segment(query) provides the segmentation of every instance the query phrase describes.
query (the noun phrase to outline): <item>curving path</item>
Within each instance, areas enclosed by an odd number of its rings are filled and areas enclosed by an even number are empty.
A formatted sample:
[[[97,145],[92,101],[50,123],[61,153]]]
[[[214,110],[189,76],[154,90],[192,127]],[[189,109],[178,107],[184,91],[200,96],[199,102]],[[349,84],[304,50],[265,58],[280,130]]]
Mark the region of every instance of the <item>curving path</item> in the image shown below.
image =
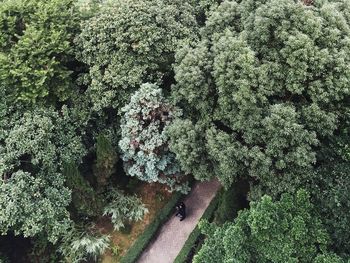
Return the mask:
[[[156,238],[152,241],[141,255],[137,263],[172,263],[182,248],[188,237],[195,227],[206,209],[220,187],[220,184],[216,179],[208,182],[200,182],[196,183],[189,194],[184,201],[186,208],[187,215],[186,219],[180,222],[178,217],[172,216],[161,228]]]

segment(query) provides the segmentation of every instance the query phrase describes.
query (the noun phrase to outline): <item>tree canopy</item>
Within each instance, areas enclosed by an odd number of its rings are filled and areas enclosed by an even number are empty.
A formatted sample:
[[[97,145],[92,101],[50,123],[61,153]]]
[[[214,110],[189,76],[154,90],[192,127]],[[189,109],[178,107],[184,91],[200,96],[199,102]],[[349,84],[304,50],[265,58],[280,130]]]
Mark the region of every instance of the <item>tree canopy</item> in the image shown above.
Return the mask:
[[[219,227],[202,222],[200,226],[208,237],[198,254],[194,258],[193,263],[210,262],[216,263],[231,262],[239,263],[258,262],[270,262],[274,263],[283,262],[323,262],[327,259],[330,262],[343,262],[339,257],[326,251],[329,243],[329,238],[320,220],[315,213],[314,208],[306,191],[300,189],[295,196],[287,194],[283,194],[280,200],[274,202],[270,196],[265,196],[258,202],[251,203],[250,209],[240,212],[234,223],[227,223],[223,226]]]
[[[175,74],[176,84],[172,90],[172,97],[184,108],[187,119],[173,124],[169,135],[171,139],[170,149],[175,152],[184,170],[192,173],[199,179],[206,178],[208,174],[217,176],[224,185],[229,185],[239,177],[250,177],[266,186],[272,192],[281,193],[300,183],[300,178],[307,176],[318,160],[318,154],[325,141],[330,140],[338,130],[337,125],[348,108],[350,70],[348,66],[350,57],[349,50],[349,3],[345,1],[318,1],[311,7],[294,0],[272,1],[225,1],[211,13],[202,30],[200,40],[192,42],[180,49],[176,55]],[[184,152],[192,152],[188,159]]]
[[[28,262],[32,259],[44,262],[96,262],[114,240],[107,235],[108,227],[127,231],[127,222],[141,220],[148,210],[137,194],[160,185],[147,183],[161,182],[167,190],[189,191],[187,179],[208,180],[216,177],[228,191],[222,196],[214,217],[220,226],[203,222],[199,226],[207,238],[193,262],[243,263],[250,262],[279,262],[345,263],[350,257],[350,179],[350,0],[42,0],[0,0],[0,261]],[[13,255],[6,248],[17,247],[17,240],[30,248],[21,251],[24,256]],[[241,198],[249,208],[239,212]],[[156,193],[157,203],[162,197],[162,190]]]
[[[2,234],[13,231],[17,234],[21,233],[25,236],[34,236],[39,234],[47,235],[50,241],[56,242],[59,236],[63,234],[70,221],[68,212],[66,208],[70,201],[70,190],[64,186],[65,180],[62,175],[62,163],[70,161],[80,162],[86,151],[80,138],[74,131],[74,126],[70,125],[69,113],[63,111],[61,116],[56,112],[50,109],[37,109],[26,113],[18,119],[13,121],[4,141],[4,146],[0,148],[0,169],[1,179],[0,190],[1,230]]]
[[[53,103],[66,100],[73,91],[74,85],[72,78],[72,64],[75,60],[73,50],[73,38],[78,29],[77,15],[72,0],[51,0],[47,1],[25,0],[5,0],[1,2],[0,11],[0,85],[1,89],[8,90],[10,98],[32,104],[39,102],[48,102]]]
[[[78,47],[77,57],[89,66],[89,71],[84,80],[88,85],[87,93],[90,97],[94,109],[98,111],[104,108],[114,108],[119,109],[125,105],[132,93],[144,82],[161,82],[172,77],[172,64],[177,45],[180,40],[191,38],[196,30],[196,22],[191,10],[191,6],[181,1],[145,0],[141,1],[135,0],[117,0],[115,1],[107,1],[93,17],[83,23],[81,32],[76,40]]]

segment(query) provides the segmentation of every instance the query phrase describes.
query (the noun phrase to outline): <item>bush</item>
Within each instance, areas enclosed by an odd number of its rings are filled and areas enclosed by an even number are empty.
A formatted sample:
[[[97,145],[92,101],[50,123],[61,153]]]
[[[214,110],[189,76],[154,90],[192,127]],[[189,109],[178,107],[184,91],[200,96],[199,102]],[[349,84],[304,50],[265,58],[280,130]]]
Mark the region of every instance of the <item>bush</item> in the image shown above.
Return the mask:
[[[96,261],[104,252],[109,246],[110,242],[110,236],[102,235],[98,233],[94,233],[91,229],[87,230],[82,230],[77,228],[73,228],[66,235],[63,239],[62,245],[59,249],[61,253],[65,258],[66,262],[75,262],[84,262],[92,259]]]
[[[215,213],[215,222],[219,224],[222,224],[227,221],[233,221],[236,215],[237,215],[238,209],[237,199],[238,195],[237,192],[235,192],[233,188],[229,188],[223,192],[221,198],[220,197],[218,208]]]
[[[103,215],[110,215],[115,230],[119,230],[121,228],[125,227],[125,221],[136,221],[141,220],[148,211],[148,210],[137,196],[124,195],[123,191],[112,189],[109,193],[109,199],[111,200],[109,204],[105,207]]]

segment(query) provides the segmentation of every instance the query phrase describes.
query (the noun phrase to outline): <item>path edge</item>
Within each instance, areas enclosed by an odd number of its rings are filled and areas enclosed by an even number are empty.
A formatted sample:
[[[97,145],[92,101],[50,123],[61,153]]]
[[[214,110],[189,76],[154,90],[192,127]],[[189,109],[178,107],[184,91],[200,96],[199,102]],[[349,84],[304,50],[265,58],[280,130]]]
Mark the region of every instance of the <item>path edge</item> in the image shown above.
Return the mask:
[[[212,199],[201,217],[198,221],[197,224],[193,230],[188,237],[179,253],[178,254],[174,261],[174,263],[185,263],[193,246],[198,239],[201,233],[199,229],[198,224],[201,220],[207,219],[209,220],[213,217],[214,213],[216,210],[220,201],[220,198],[222,194],[222,188],[219,188],[216,192],[215,196]]]

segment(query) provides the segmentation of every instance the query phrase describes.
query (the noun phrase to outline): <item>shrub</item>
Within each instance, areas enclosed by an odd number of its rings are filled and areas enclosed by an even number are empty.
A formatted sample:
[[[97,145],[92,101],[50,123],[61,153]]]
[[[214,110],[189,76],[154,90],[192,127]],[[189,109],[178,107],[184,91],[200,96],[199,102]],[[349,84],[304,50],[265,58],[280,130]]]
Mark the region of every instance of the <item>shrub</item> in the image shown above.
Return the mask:
[[[122,191],[113,189],[109,192],[108,197],[111,201],[109,203],[104,209],[103,215],[110,215],[115,230],[118,230],[124,226],[125,221],[136,221],[141,220],[148,211],[148,210],[141,201],[138,197],[125,195]]]
[[[228,189],[223,191],[220,197],[218,208],[215,212],[215,223],[219,224],[223,224],[228,221],[233,221],[237,215],[239,210],[243,209],[248,207],[248,202],[246,199],[246,194],[249,188],[248,182],[244,181],[241,181],[236,183]]]
[[[61,254],[65,257],[66,261],[70,263],[83,262],[87,260],[92,259],[96,261],[104,252],[109,246],[110,242],[109,236],[103,235],[96,233],[92,232],[94,225],[91,229],[83,230],[76,228],[72,228],[64,237],[63,242],[59,250],[60,250]]]

